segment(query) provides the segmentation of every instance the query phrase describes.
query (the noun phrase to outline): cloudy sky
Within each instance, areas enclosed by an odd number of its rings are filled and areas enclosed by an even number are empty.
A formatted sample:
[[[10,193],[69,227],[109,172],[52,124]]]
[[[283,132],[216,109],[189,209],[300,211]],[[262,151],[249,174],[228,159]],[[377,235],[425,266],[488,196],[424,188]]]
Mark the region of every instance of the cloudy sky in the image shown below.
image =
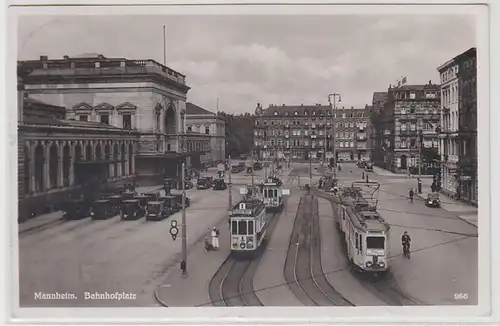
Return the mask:
[[[32,16],[20,18],[18,33],[18,56],[20,60],[38,59],[40,55],[58,58],[86,53],[99,53],[109,57],[124,57],[132,59],[153,59],[163,63],[163,25],[167,25],[167,66],[186,75],[189,86],[188,101],[216,112],[217,97],[220,99],[220,109],[229,112],[253,112],[258,101],[266,107],[270,104],[326,104],[328,93],[340,93],[345,104],[360,106],[371,103],[373,91],[383,91],[400,76],[407,76],[409,84],[426,83],[430,80],[438,84],[436,67],[469,48],[476,46],[474,18],[469,16],[366,16],[345,16],[104,16]]]

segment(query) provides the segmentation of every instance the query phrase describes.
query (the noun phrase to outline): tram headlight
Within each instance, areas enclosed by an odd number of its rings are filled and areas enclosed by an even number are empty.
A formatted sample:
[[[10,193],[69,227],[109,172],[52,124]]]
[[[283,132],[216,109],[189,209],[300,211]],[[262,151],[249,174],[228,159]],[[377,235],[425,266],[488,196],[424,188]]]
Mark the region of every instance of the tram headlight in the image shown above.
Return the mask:
[[[379,262],[378,265],[379,267],[384,268],[385,266],[385,262]]]
[[[240,247],[241,249],[245,249],[246,247],[246,245],[243,241],[241,244],[240,242]]]
[[[368,261],[366,264],[367,267],[370,267],[374,264],[370,261]]]

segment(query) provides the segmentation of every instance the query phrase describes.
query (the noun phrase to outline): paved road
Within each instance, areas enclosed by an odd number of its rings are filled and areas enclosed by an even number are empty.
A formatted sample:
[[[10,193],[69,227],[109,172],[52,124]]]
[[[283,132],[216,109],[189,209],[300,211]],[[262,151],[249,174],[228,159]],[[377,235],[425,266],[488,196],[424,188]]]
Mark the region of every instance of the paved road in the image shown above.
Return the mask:
[[[170,220],[175,219],[180,222],[181,216],[180,212],[160,222],[147,222],[144,218],[137,221],[120,221],[118,217],[103,221],[93,221],[86,219],[79,221],[69,221],[37,232],[20,235],[19,246],[20,306],[158,306],[153,296],[154,290],[171,266],[177,268],[176,260],[180,252],[181,240],[173,241],[169,233]],[[188,193],[193,205],[187,210],[188,234],[188,243],[193,242],[208,231],[215,221],[226,217],[228,201],[227,191],[193,190]],[[135,300],[85,300],[84,292],[114,293],[123,292],[135,295]],[[77,296],[77,300],[35,300],[34,294],[39,292],[48,294],[55,293],[71,293]],[[238,196],[236,188],[232,194]]]
[[[416,180],[399,180],[370,173],[370,180],[375,180],[381,183],[378,207],[378,211],[391,225],[391,237],[390,242],[392,273],[402,290],[417,301],[425,304],[438,305],[476,305],[478,298],[478,247],[477,228],[466,223],[456,217],[455,213],[440,209],[426,207],[421,199],[411,204],[406,197],[410,187],[415,188]],[[348,184],[355,180],[360,180],[362,171],[353,164],[344,163],[338,175],[340,184]],[[410,233],[412,240],[412,258],[408,260],[401,257],[401,249],[400,236],[406,230]],[[455,293],[464,293],[469,297],[465,300],[457,300],[453,297]]]

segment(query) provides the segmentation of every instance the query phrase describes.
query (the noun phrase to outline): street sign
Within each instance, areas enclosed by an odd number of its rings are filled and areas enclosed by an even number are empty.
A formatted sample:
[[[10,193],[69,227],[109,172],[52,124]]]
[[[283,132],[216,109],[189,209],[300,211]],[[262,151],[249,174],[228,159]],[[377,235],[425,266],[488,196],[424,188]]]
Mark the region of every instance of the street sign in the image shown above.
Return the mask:
[[[170,229],[170,233],[172,237],[173,240],[175,241],[179,231],[177,227],[171,227]]]
[[[171,222],[171,226],[172,228],[176,228],[177,226],[177,221],[176,220],[172,220]]]

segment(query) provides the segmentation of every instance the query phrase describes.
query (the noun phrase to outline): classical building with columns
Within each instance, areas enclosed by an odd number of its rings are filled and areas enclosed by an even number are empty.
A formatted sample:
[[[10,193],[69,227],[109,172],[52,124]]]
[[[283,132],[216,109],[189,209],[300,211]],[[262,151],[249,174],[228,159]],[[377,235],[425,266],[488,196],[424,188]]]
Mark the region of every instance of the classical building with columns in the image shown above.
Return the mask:
[[[19,218],[23,220],[43,206],[50,206],[62,202],[71,194],[81,189],[86,185],[130,180],[135,174],[135,159],[139,138],[139,132],[134,130],[126,130],[97,122],[92,122],[66,119],[66,109],[26,97],[22,99],[19,111],[23,111],[22,118],[18,123],[19,144],[18,179]]]
[[[19,63],[22,67],[31,71],[24,79],[26,93],[33,99],[66,108],[66,117],[75,121],[99,123],[113,127],[139,133],[139,139],[136,150],[135,167],[136,178],[141,185],[160,184],[165,176],[180,176],[182,162],[190,164],[192,159],[199,160],[199,156],[204,152],[203,148],[188,152],[188,141],[198,136],[188,136],[185,132],[184,124],[187,92],[190,88],[186,84],[185,76],[153,60],[131,60],[123,58],[107,58],[102,55],[96,54],[82,57],[71,57],[66,56],[62,59],[50,60],[44,55],[38,60],[24,61]]]
[[[187,120],[186,123],[188,132],[191,132],[205,135],[209,142],[209,150],[205,154],[201,156],[201,161],[206,165],[215,166],[219,162],[225,160],[225,121],[219,117],[214,113],[209,111],[194,104],[187,102],[186,107]]]

